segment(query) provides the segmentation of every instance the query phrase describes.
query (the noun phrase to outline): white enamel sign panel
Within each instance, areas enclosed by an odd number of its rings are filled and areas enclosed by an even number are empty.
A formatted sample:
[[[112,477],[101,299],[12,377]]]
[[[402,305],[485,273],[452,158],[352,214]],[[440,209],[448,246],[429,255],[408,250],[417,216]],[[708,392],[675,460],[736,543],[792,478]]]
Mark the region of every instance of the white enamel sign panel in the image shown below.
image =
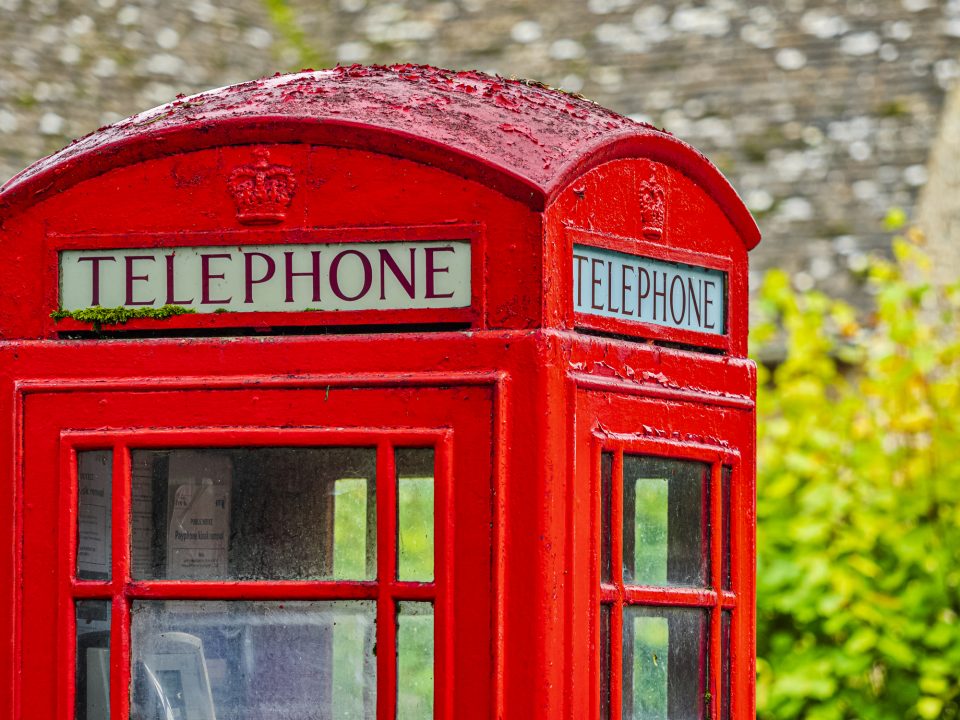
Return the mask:
[[[415,242],[382,242],[109,249],[61,251],[60,256],[60,302],[62,310],[73,311],[94,306],[144,308],[178,305],[204,314],[220,311],[245,312],[384,310],[463,308],[471,305],[471,247],[468,241],[419,241]]]
[[[726,275],[723,271],[679,263],[670,262],[584,245],[575,245],[573,256],[573,301],[576,312],[584,314],[718,335],[724,335],[726,326]]]

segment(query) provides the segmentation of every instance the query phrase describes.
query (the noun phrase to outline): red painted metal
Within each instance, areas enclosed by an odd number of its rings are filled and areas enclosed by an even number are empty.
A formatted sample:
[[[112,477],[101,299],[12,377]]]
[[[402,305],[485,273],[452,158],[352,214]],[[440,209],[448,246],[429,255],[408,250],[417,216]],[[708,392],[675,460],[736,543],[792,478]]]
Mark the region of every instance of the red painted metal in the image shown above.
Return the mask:
[[[600,719],[600,606],[611,605],[610,717],[620,720],[621,607],[640,604],[708,608],[711,720],[716,720],[722,692],[721,609],[732,611],[731,667],[733,718],[753,718],[755,530],[754,472],[755,368],[746,358],[747,252],[760,240],[755,224],[721,174],[697,152],[665,133],[628,120],[583,100],[521,81],[414,66],[346,68],[270,78],[187,98],[99,131],[18,175],[0,192],[0,238],[13,260],[0,266],[0,454],[7,501],[0,504],[0,639],[0,715],[18,720],[70,718],[74,704],[74,598],[111,600],[113,609],[112,664],[114,718],[128,715],[130,602],[137,598],[368,599],[377,603],[378,720],[395,717],[395,601],[435,601],[435,716],[440,719]],[[331,444],[378,447],[378,535],[394,538],[393,446],[436,448],[436,577],[434,583],[398,582],[394,552],[379,552],[377,582],[235,582],[135,581],[129,576],[130,448]],[[88,324],[49,318],[58,305],[57,252],[71,249],[437,240],[468,240],[472,250],[470,306],[455,309],[213,314],[137,320],[96,333]],[[621,482],[624,452],[694,459],[710,463],[711,585],[701,589],[631,587],[616,568],[611,582],[600,582],[600,453],[613,453],[614,484]],[[728,332],[713,335],[574,312],[571,273],[574,243],[726,272]],[[114,449],[113,580],[85,581],[76,578],[77,451]],[[285,215],[272,227],[245,225],[227,190],[232,169],[247,166],[260,148],[293,173],[298,186]],[[721,588],[723,521],[721,466],[730,466],[731,588]],[[665,201],[651,211],[641,199],[652,183]],[[614,492],[614,529],[623,520]],[[614,559],[624,549],[613,532]]]

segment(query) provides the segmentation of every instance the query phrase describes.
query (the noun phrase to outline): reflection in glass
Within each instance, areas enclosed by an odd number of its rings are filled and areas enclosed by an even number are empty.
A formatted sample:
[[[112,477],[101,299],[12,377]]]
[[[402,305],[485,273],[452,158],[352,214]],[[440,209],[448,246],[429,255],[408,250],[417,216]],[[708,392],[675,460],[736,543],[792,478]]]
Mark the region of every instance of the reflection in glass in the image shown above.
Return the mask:
[[[611,631],[610,626],[611,605],[601,605],[600,611],[600,720],[610,720],[610,656],[611,650],[610,635]]]
[[[707,716],[707,612],[701,609],[628,606],[624,608],[623,638],[623,720],[701,720]]]
[[[732,587],[731,568],[731,524],[732,520],[731,507],[731,484],[732,468],[725,465],[722,469],[721,482],[723,523],[722,542],[722,588],[729,591]]]
[[[397,481],[398,537],[398,579],[405,581],[432,581],[434,576],[434,451],[430,448],[419,449],[397,449],[395,457]]]
[[[434,628],[433,605],[425,602],[400,602],[398,606],[397,624],[397,718],[404,720],[431,720],[433,715]]]
[[[194,720],[242,720],[320,718],[363,720],[375,718],[375,664],[374,647],[375,603],[366,601],[296,602],[251,601],[134,601],[132,609],[131,716],[134,720],[166,720],[169,716]]]
[[[111,449],[77,452],[78,511],[77,516],[77,578],[83,580],[109,580],[111,575],[111,552],[112,462],[113,454]]]
[[[87,601],[76,601],[76,663],[75,686],[75,720],[106,720],[110,717],[109,708],[109,651],[111,602],[106,600],[91,600]]]
[[[376,556],[375,448],[254,447],[236,448],[139,450],[132,452],[132,519],[131,564],[134,579],[231,580],[362,580],[375,578]]]
[[[623,535],[624,557],[623,566],[624,582],[628,584],[663,586],[704,586],[707,581],[707,537],[706,518],[708,465],[700,462],[636,456],[624,456],[623,485],[624,520]]]
[[[611,582],[612,578],[612,472],[613,457],[612,453],[606,452],[601,454],[601,473],[600,477],[601,483],[601,531],[600,546],[601,568],[601,582]]]
[[[732,615],[730,611],[722,611],[721,618],[721,645],[722,671],[721,675],[722,693],[720,720],[731,720],[731,692],[732,688],[731,679],[731,629]]]

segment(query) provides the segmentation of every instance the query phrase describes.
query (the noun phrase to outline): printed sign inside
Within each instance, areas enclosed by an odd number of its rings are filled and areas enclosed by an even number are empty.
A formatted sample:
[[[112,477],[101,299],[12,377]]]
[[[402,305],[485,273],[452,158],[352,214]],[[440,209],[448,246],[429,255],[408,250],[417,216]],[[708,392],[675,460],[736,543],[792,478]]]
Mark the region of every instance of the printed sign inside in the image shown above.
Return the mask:
[[[145,308],[178,305],[201,313],[324,310],[384,310],[470,307],[471,299],[471,247],[468,241],[419,241],[237,246],[72,250],[60,252],[60,308],[69,312],[95,306]]]
[[[718,270],[664,261],[583,245],[575,245],[573,257],[573,298],[576,312],[585,314],[719,335],[725,334],[726,318],[726,273]]]

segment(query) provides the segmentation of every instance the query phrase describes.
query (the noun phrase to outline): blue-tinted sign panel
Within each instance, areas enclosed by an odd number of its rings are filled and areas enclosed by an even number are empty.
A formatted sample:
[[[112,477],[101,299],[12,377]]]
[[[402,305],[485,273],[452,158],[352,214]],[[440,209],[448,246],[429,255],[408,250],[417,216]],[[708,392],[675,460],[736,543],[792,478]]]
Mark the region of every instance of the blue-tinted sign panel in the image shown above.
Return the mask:
[[[726,330],[726,272],[686,264],[670,262],[584,245],[575,245],[573,256],[573,299],[576,312],[584,314],[650,324],[723,336]]]

